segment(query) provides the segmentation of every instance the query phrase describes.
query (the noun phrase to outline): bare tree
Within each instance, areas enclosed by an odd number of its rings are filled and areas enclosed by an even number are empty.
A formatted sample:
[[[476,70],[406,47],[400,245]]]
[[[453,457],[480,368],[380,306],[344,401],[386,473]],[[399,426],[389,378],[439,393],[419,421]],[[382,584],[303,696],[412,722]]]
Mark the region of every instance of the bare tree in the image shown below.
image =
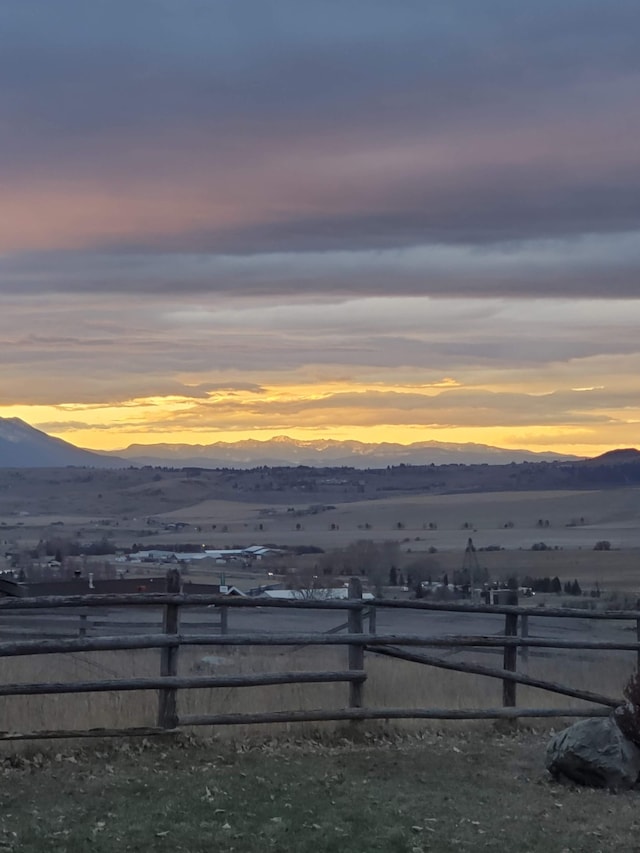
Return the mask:
[[[287,585],[289,589],[296,591],[297,595],[300,599],[325,600],[335,596],[333,590],[324,586],[318,573],[318,567],[307,566],[298,568],[290,575]]]
[[[441,565],[437,558],[426,554],[423,556],[417,557],[409,564],[405,566],[405,572],[407,579],[407,584],[415,591],[420,588],[423,582],[430,582],[439,580],[442,573]]]
[[[398,543],[392,540],[378,543],[367,540],[359,540],[346,547],[332,552],[324,557],[322,561],[325,569],[329,568],[337,574],[366,577],[373,587],[377,596],[381,595],[384,587],[388,582],[390,569],[398,564],[400,552]]]

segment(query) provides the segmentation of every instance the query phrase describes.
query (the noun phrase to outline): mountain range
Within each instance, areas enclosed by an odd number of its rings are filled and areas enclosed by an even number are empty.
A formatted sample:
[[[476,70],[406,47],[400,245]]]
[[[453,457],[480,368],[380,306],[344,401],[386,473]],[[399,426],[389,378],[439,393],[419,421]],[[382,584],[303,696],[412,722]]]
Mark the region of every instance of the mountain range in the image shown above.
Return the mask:
[[[462,444],[428,441],[405,445],[393,443],[367,443],[356,441],[316,440],[300,441],[282,435],[266,441],[246,440],[235,442],[218,442],[206,445],[164,444],[145,445],[135,444],[115,453],[100,453],[83,449],[38,430],[17,418],[0,418],[0,467],[60,467],[75,466],[99,468],[148,465],[167,467],[238,468],[243,469],[264,466],[293,466],[375,468],[398,465],[487,464],[506,464],[512,462],[569,461],[579,458],[550,452],[538,453],[525,450],[511,450],[474,443]]]
[[[577,458],[551,453],[536,453],[525,450],[510,450],[479,444],[468,443],[462,444],[427,441],[406,445],[395,443],[367,443],[351,440],[296,440],[283,435],[267,440],[244,440],[236,442],[218,442],[206,445],[164,444],[146,445],[132,445],[118,452],[118,456],[146,465],[170,465],[186,467],[222,467],[249,468],[261,466],[294,466],[376,468],[402,464],[410,465],[441,464],[502,464],[510,462],[567,460]]]
[[[63,467],[74,466],[102,468],[121,466],[127,464],[122,460],[79,448],[69,443],[51,436],[30,426],[19,418],[0,418],[0,467],[5,468]]]

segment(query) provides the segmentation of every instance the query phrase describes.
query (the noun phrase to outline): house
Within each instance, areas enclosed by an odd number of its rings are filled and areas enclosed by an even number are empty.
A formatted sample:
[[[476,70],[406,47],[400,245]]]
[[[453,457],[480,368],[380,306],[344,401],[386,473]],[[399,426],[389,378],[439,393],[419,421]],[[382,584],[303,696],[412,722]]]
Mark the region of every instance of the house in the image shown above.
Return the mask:
[[[259,560],[267,558],[280,556],[283,552],[281,550],[264,546],[252,545],[245,549],[246,554],[256,560]]]
[[[62,596],[96,594],[161,593],[166,591],[166,580],[165,576],[139,578],[125,577],[114,579],[94,579],[90,573],[87,577],[80,577],[69,580],[56,580],[20,583],[14,579],[4,576],[0,576],[0,595],[7,595],[24,597],[51,596],[58,595]],[[186,594],[226,595],[235,597],[247,595],[234,585],[191,583],[187,578],[182,581],[182,591]]]
[[[348,598],[348,587],[336,587],[338,588],[284,589],[265,589],[260,595],[260,597],[285,600],[339,600]],[[372,600],[375,596],[370,593],[362,593],[362,600]]]

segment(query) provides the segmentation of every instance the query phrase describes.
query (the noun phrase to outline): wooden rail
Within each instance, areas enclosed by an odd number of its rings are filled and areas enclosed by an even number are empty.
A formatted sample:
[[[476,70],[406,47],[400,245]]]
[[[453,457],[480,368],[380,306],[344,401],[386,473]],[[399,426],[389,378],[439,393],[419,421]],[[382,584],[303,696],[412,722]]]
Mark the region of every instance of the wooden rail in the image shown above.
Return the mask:
[[[367,677],[365,671],[336,671],[272,673],[225,676],[173,676],[129,678],[70,682],[21,682],[0,684],[0,696],[63,694],[141,690],[222,688],[239,687],[252,687],[269,685],[365,681]]]
[[[636,620],[640,618],[640,610],[588,610],[572,608],[529,607],[517,605],[489,605],[461,602],[433,602],[422,600],[410,600],[374,599],[366,602],[346,599],[281,599],[234,597],[217,594],[174,594],[164,593],[98,594],[66,596],[48,596],[0,599],[0,612],[18,610],[127,606],[156,607],[172,604],[198,607],[216,605],[231,609],[240,608],[259,608],[329,610],[344,610],[361,609],[375,606],[387,609],[403,609],[447,612],[533,615],[537,617],[594,619],[599,620]]]
[[[507,636],[471,636],[448,635],[433,637],[411,634],[366,634],[357,632],[352,634],[299,633],[295,634],[265,633],[217,635],[207,634],[175,634],[127,635],[119,637],[104,637],[6,641],[0,642],[0,657],[77,652],[161,648],[172,646],[336,646],[382,646],[391,645],[414,646],[428,646],[444,648],[489,648],[520,647],[581,650],[640,651],[640,641],[579,641]]]
[[[27,732],[0,732],[0,740],[9,740],[168,735],[187,727],[289,722],[391,719],[516,719],[522,717],[573,717],[606,715],[620,700],[518,672],[518,649],[526,671],[528,649],[633,650],[640,666],[640,611],[595,611],[559,608],[535,608],[512,605],[490,606],[476,603],[378,600],[363,602],[359,579],[351,580],[348,600],[301,600],[230,598],[218,595],[186,595],[181,592],[179,571],[169,571],[166,592],[119,595],[56,596],[0,600],[0,613],[81,608],[81,629],[75,638],[12,640],[0,641],[0,657],[143,649],[158,649],[161,655],[158,677],[116,678],[66,683],[56,682],[0,683],[0,696],[41,695],[143,690],[157,690],[158,702],[156,725],[118,729],[96,728]],[[366,707],[366,654],[375,654],[429,666],[502,680],[502,707],[485,709],[399,708]],[[182,646],[312,646],[348,646],[347,670],[300,672],[277,672],[245,675],[179,676],[179,654]],[[179,714],[179,691],[190,689],[252,687],[289,684],[346,683],[349,690],[347,708],[213,714]],[[379,609],[468,614],[497,614],[504,617],[503,635],[427,636],[408,633],[376,633],[376,614]],[[326,633],[228,633],[227,615],[230,608],[266,608],[347,612],[347,622]],[[530,617],[631,621],[635,631],[629,641],[559,640],[530,636]],[[162,630],[157,633],[90,637],[87,630],[87,612],[99,607],[157,608],[162,610]],[[517,707],[517,683],[591,703],[586,707],[558,709]],[[480,648],[502,650],[502,667],[485,666],[408,650],[413,647],[440,649]],[[220,634],[180,632],[181,608],[211,606],[220,608]],[[369,627],[365,634],[365,616]]]

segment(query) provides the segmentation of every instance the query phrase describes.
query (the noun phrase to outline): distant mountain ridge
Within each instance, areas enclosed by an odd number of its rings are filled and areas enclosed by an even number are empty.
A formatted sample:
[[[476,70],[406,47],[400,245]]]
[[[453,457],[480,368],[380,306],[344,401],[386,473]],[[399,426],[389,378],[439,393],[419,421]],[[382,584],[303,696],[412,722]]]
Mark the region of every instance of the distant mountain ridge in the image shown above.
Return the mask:
[[[142,445],[136,444],[116,453],[100,453],[83,449],[57,438],[52,437],[17,418],[0,418],[0,468],[40,467],[79,467],[110,468],[130,465],[139,466],[225,468],[245,469],[266,466],[347,467],[361,469],[403,465],[491,464],[498,465],[527,462],[577,462],[581,458],[549,452],[538,453],[526,450],[512,450],[474,443],[461,444],[431,441],[417,442],[408,445],[386,442],[376,444],[357,441],[339,441],[331,439],[303,441],[281,436],[266,440],[249,439],[236,442],[217,442],[207,445],[166,444]],[[640,451],[629,449],[612,451],[588,462],[597,465],[620,464],[640,458]]]
[[[616,465],[625,465],[631,463],[636,463],[640,462],[640,451],[634,448],[626,448],[622,449],[615,449],[607,452],[599,456],[587,460],[585,463],[591,466]]]
[[[117,467],[127,464],[116,456],[108,456],[82,449],[62,440],[51,436],[29,425],[18,418],[0,418],[0,468],[58,467],[77,466],[98,468]]]
[[[502,464],[513,462],[558,461],[576,461],[578,457],[547,452],[537,453],[525,450],[511,450],[473,443],[460,444],[432,441],[417,442],[407,445],[387,442],[367,443],[353,440],[339,441],[331,439],[309,440],[296,440],[284,435],[267,440],[248,439],[235,442],[217,442],[205,445],[167,444],[142,445],[134,444],[118,452],[118,456],[142,465],[197,467],[224,467],[247,468],[262,466],[274,466],[303,465],[315,467],[344,467],[367,468],[404,464],[410,465],[441,464]]]

